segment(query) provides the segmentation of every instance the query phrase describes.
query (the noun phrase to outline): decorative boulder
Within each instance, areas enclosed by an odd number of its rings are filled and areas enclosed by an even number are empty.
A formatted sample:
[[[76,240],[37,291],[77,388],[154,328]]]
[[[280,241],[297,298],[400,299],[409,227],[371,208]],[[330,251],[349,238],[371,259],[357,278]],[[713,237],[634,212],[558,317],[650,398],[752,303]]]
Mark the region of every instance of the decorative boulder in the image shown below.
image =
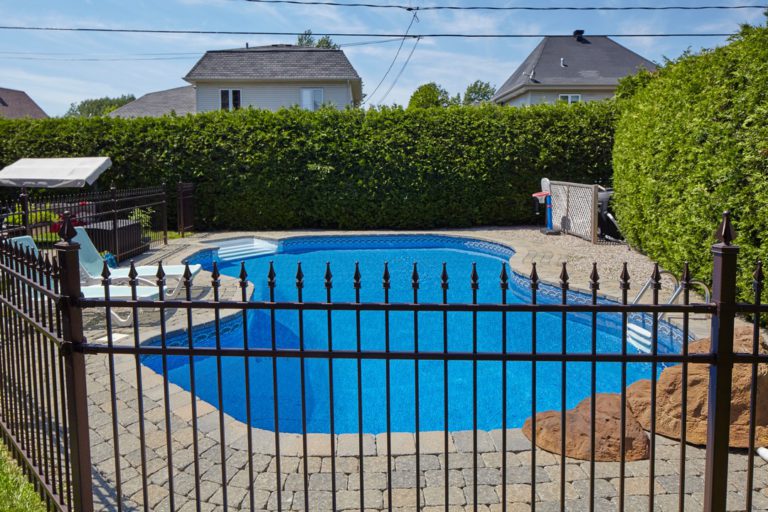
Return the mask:
[[[663,370],[657,382],[656,405],[656,432],[661,435],[680,440],[682,409],[682,365],[676,365]],[[706,445],[709,377],[709,365],[689,363],[687,381],[687,408],[686,431],[687,442],[697,445]],[[733,367],[731,413],[730,446],[736,448],[749,448],[749,423],[752,370],[751,365],[737,364]],[[756,446],[768,446],[768,365],[758,365],[757,373]],[[627,402],[633,413],[645,430],[650,430],[650,380],[640,380],[627,388]],[[753,352],[753,327],[743,327],[734,330],[734,351],[739,352]],[[709,353],[710,339],[702,339],[689,344],[689,353]],[[761,338],[760,343],[761,353],[767,348]]]
[[[621,402],[619,394],[597,394],[596,399],[595,434],[595,461],[621,461],[620,440],[620,416]],[[573,409],[566,412],[566,456],[577,459],[590,460],[590,450],[591,428],[590,410],[591,398],[586,398]],[[560,453],[562,428],[560,411],[546,411],[536,415],[536,443],[538,447],[553,453]],[[646,460],[649,456],[649,439],[638,422],[627,407],[625,417],[626,424],[625,437],[625,461]],[[531,440],[532,421],[530,417],[523,426],[523,433]]]

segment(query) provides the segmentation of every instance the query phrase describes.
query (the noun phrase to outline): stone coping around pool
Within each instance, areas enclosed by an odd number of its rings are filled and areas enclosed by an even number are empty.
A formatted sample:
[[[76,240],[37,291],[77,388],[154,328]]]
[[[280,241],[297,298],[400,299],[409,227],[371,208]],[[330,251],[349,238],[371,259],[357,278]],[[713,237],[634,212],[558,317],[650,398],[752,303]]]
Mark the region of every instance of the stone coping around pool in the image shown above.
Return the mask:
[[[243,231],[196,234],[190,238],[171,240],[168,245],[141,255],[136,261],[156,262],[170,256],[176,264],[182,262],[198,252],[212,249],[215,243],[229,241],[240,238],[256,238],[276,242],[290,238],[392,235],[435,235],[448,237],[476,239],[506,246],[516,253],[509,259],[510,269],[525,279],[529,276],[532,262],[537,262],[537,271],[542,282],[558,288],[562,261],[568,261],[570,289],[591,295],[589,278],[593,261],[597,262],[601,278],[599,297],[620,302],[619,275],[623,261],[628,261],[631,277],[630,301],[634,298],[634,294],[651,274],[654,264],[645,256],[623,245],[611,244],[593,244],[572,236],[547,237],[538,233],[538,229],[526,226],[513,228],[486,227],[481,228],[395,231],[391,230],[359,231],[309,230],[283,231]],[[672,289],[668,280],[662,280],[662,303],[665,293],[670,294]],[[693,291],[691,300],[704,300]],[[603,268],[610,262],[610,269]],[[649,302],[649,293],[644,302]]]
[[[394,232],[383,232],[373,234],[369,233],[355,235],[334,233],[330,234],[306,234],[277,237],[257,236],[255,235],[208,239],[200,242],[201,246],[184,257],[180,263],[184,263],[201,253],[217,249],[216,243],[230,242],[234,240],[253,238],[277,243],[314,237],[323,238],[341,238],[357,236],[365,237],[390,236],[396,236],[400,235],[409,236],[429,235],[470,241],[475,240],[499,245],[513,253],[507,260],[510,270],[520,280],[530,284],[530,267],[527,274],[516,262],[517,250],[506,242],[501,242],[488,237],[474,237],[452,233],[434,232],[408,232],[404,233]],[[592,297],[592,289],[582,284],[577,286],[569,284],[568,291]],[[540,285],[560,289],[559,276],[555,279],[548,279],[540,278]],[[620,302],[620,298],[610,294],[598,291],[595,295],[600,300],[608,300]]]

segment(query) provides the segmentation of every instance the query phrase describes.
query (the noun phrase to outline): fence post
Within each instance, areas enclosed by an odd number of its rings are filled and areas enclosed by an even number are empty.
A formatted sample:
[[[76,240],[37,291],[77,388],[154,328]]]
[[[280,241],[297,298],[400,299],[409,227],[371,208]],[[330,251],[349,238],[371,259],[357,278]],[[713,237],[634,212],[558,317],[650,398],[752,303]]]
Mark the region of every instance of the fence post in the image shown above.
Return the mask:
[[[75,348],[85,341],[83,331],[82,310],[76,301],[80,296],[79,244],[72,241],[76,233],[71,221],[71,213],[68,211],[63,213],[63,221],[59,234],[62,240],[55,244],[60,270],[60,281],[63,300],[61,306],[63,343],[61,348],[65,366],[65,385],[67,397],[66,405],[69,424],[70,457],[72,473],[72,485],[74,500],[74,510],[81,512],[93,512],[93,503],[88,413],[87,404],[86,371],[84,354]]]
[[[20,197],[21,207],[22,223],[25,229],[25,235],[31,235],[31,229],[29,223],[29,198],[26,187],[22,187]]]
[[[177,184],[177,227],[182,239],[185,235],[184,230],[185,223],[184,214],[184,194],[183,190],[184,188],[181,179]]]
[[[598,244],[598,234],[599,200],[599,185],[592,185],[592,197],[591,226],[591,244]]]
[[[119,239],[118,228],[118,209],[117,190],[113,182],[110,187],[112,211],[112,222],[113,226],[112,233],[113,240],[112,241],[112,249],[113,249],[115,258],[120,261]]]
[[[167,209],[167,194],[166,185],[164,181],[161,186],[162,186],[162,194],[161,213],[161,217],[163,233],[163,241],[166,246],[168,242]]]
[[[705,512],[720,512],[726,510],[728,474],[729,440],[731,396],[733,361],[733,334],[735,314],[737,261],[739,247],[732,244],[735,237],[735,232],[730,221],[730,214],[726,211],[716,235],[720,243],[713,245],[711,250],[714,258],[712,299],[716,306],[716,312],[712,315],[711,326],[711,351],[715,358],[714,364],[710,365],[708,401],[707,441],[704,507]]]

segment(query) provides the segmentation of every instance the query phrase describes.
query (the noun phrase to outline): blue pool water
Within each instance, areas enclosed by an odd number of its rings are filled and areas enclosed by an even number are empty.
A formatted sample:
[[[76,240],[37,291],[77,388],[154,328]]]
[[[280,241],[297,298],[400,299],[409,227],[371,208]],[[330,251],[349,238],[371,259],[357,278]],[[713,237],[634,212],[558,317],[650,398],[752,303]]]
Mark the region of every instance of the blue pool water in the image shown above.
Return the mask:
[[[419,263],[419,302],[442,302],[440,274],[445,261],[450,278],[449,303],[471,303],[470,275],[474,261],[479,278],[478,302],[499,303],[501,296],[499,273],[514,251],[501,245],[460,238],[432,236],[367,236],[363,237],[303,237],[281,241],[276,253],[247,259],[244,264],[255,289],[252,300],[268,300],[267,275],[270,260],[277,274],[276,301],[296,301],[295,275],[298,261],[303,264],[305,301],[325,301],[324,275],[326,262],[330,262],[333,275],[333,301],[354,301],[353,275],[356,261],[362,275],[361,302],[383,302],[382,275],[384,262],[388,262],[391,276],[390,302],[412,302],[411,275],[414,261]],[[342,433],[358,432],[357,361],[336,359],[333,363],[335,432]],[[308,359],[305,364],[307,432],[330,432],[328,359]],[[442,360],[419,362],[420,396],[420,427],[423,431],[444,429],[444,369]],[[386,431],[385,361],[379,360],[362,361],[363,432],[378,433]],[[415,430],[414,361],[391,361],[391,427],[394,432]],[[449,430],[472,429],[472,362],[455,360],[448,365]],[[502,427],[502,362],[478,362],[478,428],[489,430]],[[300,360],[283,358],[277,364],[280,431],[301,433]],[[254,357],[249,360],[250,369],[252,426],[265,429],[274,429],[272,359]],[[509,428],[521,426],[531,411],[531,362],[508,362],[507,367],[507,422]],[[246,422],[245,365],[243,357],[222,357],[223,411]],[[537,367],[537,409],[541,411],[561,408],[561,363],[538,362]],[[216,357],[196,357],[194,362],[196,394],[218,408]],[[531,313],[507,313],[507,349],[512,353],[532,350]],[[569,409],[590,395],[590,363],[567,363],[566,405]],[[477,343],[479,352],[502,351],[501,313],[478,313]],[[422,351],[443,351],[442,312],[419,313],[418,348]],[[393,311],[390,315],[390,349],[396,351],[414,350],[414,313]],[[539,313],[537,317],[537,349],[540,353],[561,351],[561,314]],[[591,351],[591,314],[567,314],[567,350],[572,353]],[[448,316],[448,351],[472,351],[472,314],[451,312]],[[362,312],[360,317],[362,350],[385,350],[384,312]],[[355,350],[357,342],[355,312],[332,313],[332,349]],[[615,313],[598,314],[597,348],[598,352],[621,352],[620,315]],[[304,340],[306,349],[328,348],[328,327],[326,311],[303,312]],[[246,317],[249,346],[271,347],[270,312],[252,309]],[[299,327],[297,311],[276,312],[275,332],[278,347],[295,348],[299,347]],[[620,392],[621,364],[599,363],[597,371],[597,392]],[[223,321],[220,344],[225,347],[243,347],[243,315]],[[168,357],[169,380],[190,390],[190,369],[188,357]],[[508,302],[528,303],[531,294],[526,277],[511,273]],[[682,333],[668,324],[661,323],[659,353],[679,351]],[[216,342],[212,325],[193,328],[194,346],[214,346]],[[652,365],[635,363],[627,365],[627,382],[651,377]],[[539,292],[539,303],[560,302],[560,290],[544,284]],[[198,253],[192,260],[210,270],[218,254],[213,250]],[[220,263],[221,273],[237,277],[240,271],[240,262]],[[147,356],[142,363],[161,373],[161,356]],[[168,345],[188,345],[186,332],[166,339]],[[569,291],[569,302],[589,302],[589,296]],[[634,314],[630,321],[641,325],[650,319]]]

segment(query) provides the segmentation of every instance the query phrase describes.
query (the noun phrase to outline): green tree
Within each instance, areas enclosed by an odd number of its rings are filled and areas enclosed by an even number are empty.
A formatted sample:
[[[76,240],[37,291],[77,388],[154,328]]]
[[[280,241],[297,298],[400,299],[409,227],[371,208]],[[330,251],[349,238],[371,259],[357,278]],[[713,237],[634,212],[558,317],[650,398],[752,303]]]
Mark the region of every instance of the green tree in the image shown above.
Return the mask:
[[[456,98],[451,98],[446,90],[435,82],[431,82],[422,85],[417,88],[412,95],[409,101],[408,108],[417,108],[446,107],[456,102]]]
[[[495,93],[497,89],[489,83],[477,79],[476,81],[468,85],[465,92],[463,100],[463,104],[470,105],[478,103],[489,102]]]
[[[668,61],[653,73],[645,72],[621,80],[617,103],[621,116],[616,126],[613,160],[615,194],[613,203],[622,232],[629,243],[669,270],[679,273],[687,262],[691,276],[706,282],[712,274],[711,244],[714,240],[712,234],[721,221],[721,211],[730,210],[740,246],[739,299],[754,301],[752,270],[755,261],[768,258],[768,170],[768,105],[765,85],[768,81],[768,26],[744,26],[726,45],[696,53],[688,52],[673,61]],[[762,300],[768,300],[768,291],[764,290]]]
[[[306,29],[302,34],[297,37],[297,46],[304,47],[313,47],[316,45],[316,41],[310,29]]]
[[[326,35],[316,40],[310,29],[306,29],[302,34],[297,37],[297,46],[304,47],[312,47],[328,49],[339,49],[339,45],[335,43],[330,37]]]
[[[84,100],[78,103],[72,103],[64,117],[99,117],[104,116],[116,109],[136,99],[134,95],[130,94],[113,98],[107,97]]]
[[[317,42],[315,46],[319,48],[332,49],[334,50],[339,49],[339,45],[333,42],[333,41],[330,37],[326,35],[321,37]]]

